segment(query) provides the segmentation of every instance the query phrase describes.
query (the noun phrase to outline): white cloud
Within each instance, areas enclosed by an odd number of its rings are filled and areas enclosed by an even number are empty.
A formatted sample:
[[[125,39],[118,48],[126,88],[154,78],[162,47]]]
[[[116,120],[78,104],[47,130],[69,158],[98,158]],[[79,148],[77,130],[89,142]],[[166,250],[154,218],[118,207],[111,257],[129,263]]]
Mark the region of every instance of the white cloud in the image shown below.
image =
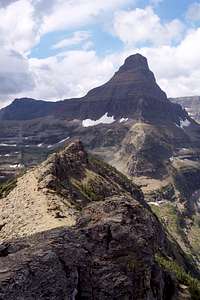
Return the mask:
[[[17,53],[13,51],[5,51],[2,47],[0,50],[0,83],[1,81],[0,90],[0,98],[2,102],[3,102],[7,101],[9,97],[10,99],[19,93],[23,92],[21,91],[27,92],[33,89],[34,87],[34,80],[29,68],[27,60],[24,57]]]
[[[200,39],[200,28],[189,32],[181,42],[176,47],[168,46],[153,47],[149,48],[148,47],[135,50],[139,51],[149,59],[149,63],[152,70],[154,71],[159,83],[163,89],[167,92],[168,96],[172,97],[179,96],[200,95],[200,55],[199,57],[200,49],[200,44],[196,42]]]
[[[183,23],[176,19],[175,19],[168,23],[162,24],[160,18],[156,15],[151,7],[147,7],[144,9],[136,8],[135,10],[127,11],[120,11],[115,14],[114,25],[114,31],[116,35],[123,41],[123,43],[129,46],[147,43],[150,43],[156,45],[166,45],[170,44],[174,41],[178,41],[181,37],[184,29]]]
[[[0,7],[5,7],[12,3],[18,1],[16,0],[0,0]]]
[[[4,0],[4,5],[0,7],[0,41],[1,45],[0,56],[0,99],[5,100],[22,96],[28,96],[42,99],[59,99],[82,96],[90,89],[107,81],[113,74],[128,55],[139,52],[147,56],[150,66],[162,88],[171,96],[178,96],[200,94],[200,42],[200,28],[186,31],[182,22],[176,19],[169,22],[162,22],[151,6],[144,9],[123,10],[123,5],[133,2],[129,0],[115,0],[111,1],[103,0],[25,0],[11,1],[7,2]],[[86,25],[93,22],[105,30],[105,20],[109,20],[114,29],[109,28],[124,44],[124,49],[119,53],[112,52],[108,55],[98,55],[98,49],[92,51],[94,48]],[[53,47],[59,50],[64,51],[55,56],[51,56],[43,59],[27,57],[27,53],[35,46],[44,34],[54,31],[67,29],[76,31],[70,37],[60,41]],[[80,44],[81,50],[67,51],[66,48]]]
[[[0,98],[1,102],[6,102],[10,97],[10,99],[22,92],[26,93],[28,91],[34,89],[34,80],[29,68],[29,62],[25,55],[26,52],[36,43],[37,37],[35,24],[33,17],[34,10],[29,0],[19,0],[17,1],[4,1],[0,3],[0,42],[1,46],[0,51]]]
[[[89,32],[85,31],[76,31],[78,32],[74,32],[72,36],[68,38],[62,40],[56,44],[51,47],[55,49],[60,49],[68,47],[73,46],[79,45],[81,43],[86,42],[88,43],[91,36]]]
[[[0,8],[0,41],[5,47],[19,52],[20,53],[24,53],[30,49],[39,39],[38,28],[37,24],[34,19],[34,8],[29,0],[20,0],[16,1],[5,7]]]
[[[26,95],[37,98],[44,99],[60,99],[72,97],[83,96],[88,90],[105,82],[111,77],[114,71],[114,67],[112,62],[109,57],[99,58],[94,51],[76,50],[78,51],[68,51],[56,56],[43,59],[30,59],[30,66],[36,85],[35,89]]]
[[[194,3],[190,5],[187,11],[186,16],[189,20],[194,21],[199,21],[200,19],[200,2],[194,2]]]
[[[31,49],[38,44],[42,36],[52,31],[63,30],[78,26],[77,30],[83,33],[75,33],[73,37],[69,40],[62,41],[57,47],[59,48],[85,41],[81,46],[82,50],[79,56],[84,56],[86,62],[88,55],[89,49],[93,48],[93,43],[81,29],[80,27],[92,22],[101,22],[111,14],[115,8],[122,7],[133,0],[115,0],[111,1],[103,0],[75,0],[77,1],[68,0],[0,0],[0,39],[1,49],[0,70],[1,82],[0,93],[1,101],[17,96],[26,96],[28,91],[36,82],[38,89],[33,89],[32,94],[37,96],[46,98],[61,97],[75,95],[82,93],[94,84],[100,82],[99,77],[103,78],[105,75],[100,71],[103,67],[94,54],[96,62],[96,71],[92,70],[92,60],[91,64],[84,62],[82,66],[86,68],[82,70],[80,65],[77,73],[81,73],[83,77],[79,82],[79,75],[75,80],[75,73],[70,69],[71,65],[68,58],[74,53],[63,54],[62,57],[50,57],[43,60],[35,59],[28,59]],[[91,72],[87,75],[83,74],[87,69]],[[58,73],[52,75],[50,71]],[[48,86],[51,81],[51,87]]]
[[[84,26],[88,23],[92,21],[94,22],[98,22],[99,18],[96,18],[108,12],[125,5],[126,4],[135,2],[132,0],[114,0],[110,1],[106,0],[75,0],[77,1],[69,0],[56,0],[52,9],[50,13],[44,16],[44,22],[42,28],[42,32],[45,33],[54,31],[58,30],[62,30],[84,25]]]

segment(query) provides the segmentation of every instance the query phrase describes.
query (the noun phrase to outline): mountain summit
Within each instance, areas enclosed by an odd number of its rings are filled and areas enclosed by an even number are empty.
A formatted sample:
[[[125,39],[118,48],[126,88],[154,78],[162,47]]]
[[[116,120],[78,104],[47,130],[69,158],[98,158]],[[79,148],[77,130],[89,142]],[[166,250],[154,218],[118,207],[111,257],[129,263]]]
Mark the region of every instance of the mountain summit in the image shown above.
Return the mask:
[[[44,117],[51,116],[58,118],[66,118],[70,120],[75,119],[83,120],[88,118],[94,120],[98,119],[107,113],[110,117],[114,115],[115,119],[123,117],[149,121],[172,121],[178,123],[180,118],[185,118],[186,114],[179,105],[171,104],[164,93],[157,84],[154,75],[149,69],[147,59],[138,53],[127,58],[124,63],[109,81],[103,85],[93,89],[85,96],[78,99],[70,99],[53,103],[42,101],[37,102],[32,99],[27,99],[27,105],[25,104],[26,99],[19,99],[0,111],[0,120],[27,120]]]
[[[160,88],[157,84],[154,75],[150,70],[148,64],[147,59],[143,56],[139,54],[135,54],[128,57],[120,68],[118,72],[116,72],[112,79],[107,83],[109,84],[118,86],[121,90],[121,87],[127,94],[127,96],[132,96],[132,97],[136,96],[143,97],[145,96],[149,98],[156,98],[160,100],[166,100],[166,95]]]

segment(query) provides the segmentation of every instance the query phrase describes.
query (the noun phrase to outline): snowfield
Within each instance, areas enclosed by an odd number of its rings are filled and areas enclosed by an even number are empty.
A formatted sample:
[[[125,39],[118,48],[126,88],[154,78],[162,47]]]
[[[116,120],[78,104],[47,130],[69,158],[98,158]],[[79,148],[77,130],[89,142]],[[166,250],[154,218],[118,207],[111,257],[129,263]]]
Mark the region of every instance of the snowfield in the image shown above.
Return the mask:
[[[114,116],[108,116],[108,112],[104,114],[100,119],[96,120],[86,119],[82,121],[82,126],[85,127],[95,126],[99,124],[110,124],[114,122],[115,120]]]
[[[128,120],[128,118],[121,118],[119,121],[120,123],[125,122],[129,121]]]
[[[189,120],[187,119],[184,120],[180,119],[180,127],[183,129],[185,127],[191,126],[189,125],[191,124]]]

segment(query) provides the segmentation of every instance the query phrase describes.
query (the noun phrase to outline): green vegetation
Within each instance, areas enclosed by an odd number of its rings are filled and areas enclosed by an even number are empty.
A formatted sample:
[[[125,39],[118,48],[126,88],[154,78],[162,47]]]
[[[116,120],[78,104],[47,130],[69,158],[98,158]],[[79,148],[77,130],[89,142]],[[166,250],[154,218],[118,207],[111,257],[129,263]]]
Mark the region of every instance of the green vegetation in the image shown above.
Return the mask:
[[[153,211],[158,217],[165,227],[169,233],[168,237],[171,239],[171,237],[178,242],[181,247],[185,253],[189,256],[193,257],[195,259],[199,257],[200,251],[200,232],[199,219],[199,215],[194,215],[190,218],[185,215],[181,215],[181,213],[176,206],[172,203],[164,203],[157,206],[151,203],[151,207]],[[187,228],[187,232],[183,229]],[[190,225],[187,227],[187,223]]]
[[[178,241],[181,246],[185,246],[186,241],[185,239],[185,235],[182,224],[182,217],[180,213],[177,209],[175,205],[172,203],[165,203],[159,205],[161,206],[157,206],[153,204],[152,203],[151,207],[153,211],[158,217],[163,224],[168,230],[171,235]]]
[[[198,213],[197,215],[193,215],[192,219],[192,223],[189,230],[187,235],[192,247],[193,248],[195,253],[197,253],[198,256],[200,253],[200,217]]]
[[[200,298],[200,281],[195,278],[194,278],[181,267],[174,261],[171,260],[157,254],[155,257],[156,261],[160,266],[161,267],[167,271],[174,274],[180,284],[183,284],[187,286],[191,295],[191,299],[194,300],[199,300]]]
[[[107,175],[109,178],[113,178],[114,184],[120,183],[118,184],[122,185],[125,190],[133,191],[133,189],[135,189],[134,192],[139,191],[139,188],[125,175],[120,172],[114,167],[103,161],[98,159],[99,158],[93,155],[89,155],[89,162],[97,168],[99,174],[104,177]]]
[[[80,184],[80,188],[83,194],[87,195],[88,198],[93,201],[99,201],[103,199],[103,197],[100,197],[102,196],[96,194],[95,191],[94,187],[93,189],[91,182],[90,184]]]
[[[72,178],[74,179],[71,179],[71,182],[74,187],[87,199],[91,201],[98,201],[103,200],[103,197],[99,194],[101,193],[97,193],[96,189],[97,189],[95,185],[92,184],[97,184],[97,182],[95,183],[95,180],[94,182],[90,179],[86,180],[86,179],[81,182],[76,179]],[[97,178],[95,179],[97,180]]]
[[[166,225],[170,232],[178,233],[179,231],[179,224],[176,207],[172,204],[168,203],[166,203],[159,206],[152,204],[151,207],[153,211],[164,224]]]
[[[113,167],[102,160],[98,159],[98,157],[93,155],[89,155],[88,158],[90,163],[96,165],[94,166],[98,167],[98,171],[102,170],[103,171],[107,170],[108,171],[118,173],[118,170],[117,172],[116,168]]]
[[[166,184],[164,184],[160,186],[151,193],[151,198],[155,200],[156,201],[161,199],[164,200],[169,200],[171,202],[175,200],[176,200],[175,195],[175,191],[173,185],[170,183]]]
[[[0,184],[0,199],[7,196],[16,186],[17,182],[17,181],[16,177],[15,179],[11,179],[5,182]]]

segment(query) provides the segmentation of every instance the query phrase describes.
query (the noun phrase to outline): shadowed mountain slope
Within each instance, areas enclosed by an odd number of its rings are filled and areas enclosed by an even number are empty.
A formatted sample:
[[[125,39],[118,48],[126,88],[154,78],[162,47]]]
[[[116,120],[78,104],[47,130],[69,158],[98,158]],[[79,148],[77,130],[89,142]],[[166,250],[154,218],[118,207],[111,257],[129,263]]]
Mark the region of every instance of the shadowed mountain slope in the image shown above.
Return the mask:
[[[129,117],[153,121],[158,120],[170,120],[178,123],[180,118],[185,118],[187,114],[181,109],[181,106],[173,104],[167,99],[166,95],[157,84],[154,75],[149,69],[146,58],[138,54],[130,56],[126,59],[124,64],[107,83],[88,92],[87,96],[77,99],[70,99],[62,101],[54,102],[37,101],[33,99],[24,98],[15,100],[12,104],[0,111],[0,120],[30,120],[35,118],[46,117],[47,115],[62,118],[83,120],[87,118],[97,120],[107,112],[110,116],[113,115],[117,118],[126,116]]]

